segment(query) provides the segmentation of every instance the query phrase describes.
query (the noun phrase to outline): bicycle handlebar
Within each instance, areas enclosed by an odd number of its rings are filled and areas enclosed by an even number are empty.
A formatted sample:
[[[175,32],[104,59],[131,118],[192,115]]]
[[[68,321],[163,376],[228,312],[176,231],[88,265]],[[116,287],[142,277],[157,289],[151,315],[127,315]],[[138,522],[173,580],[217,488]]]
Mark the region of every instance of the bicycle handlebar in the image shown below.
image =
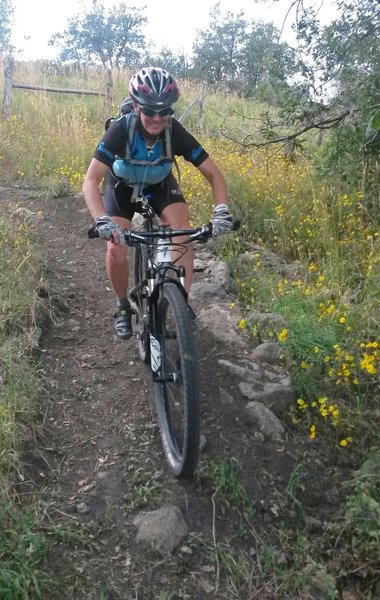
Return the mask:
[[[197,241],[205,241],[210,237],[212,237],[212,224],[211,222],[207,224],[193,229],[174,229],[164,226],[160,229],[151,231],[124,230],[125,241],[128,245],[133,246],[137,244],[149,244],[152,238],[169,239],[173,237],[188,236],[189,239],[181,243],[187,243]],[[99,234],[94,223],[88,229],[88,236],[90,239],[99,238]],[[239,230],[240,225],[240,221],[234,221],[233,227],[233,231]]]

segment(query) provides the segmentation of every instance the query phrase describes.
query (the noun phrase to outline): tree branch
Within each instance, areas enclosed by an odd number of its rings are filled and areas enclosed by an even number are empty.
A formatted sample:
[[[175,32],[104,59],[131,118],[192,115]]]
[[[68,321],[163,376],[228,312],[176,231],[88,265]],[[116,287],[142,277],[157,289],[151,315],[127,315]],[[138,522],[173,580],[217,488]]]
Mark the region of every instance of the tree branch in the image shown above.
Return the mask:
[[[240,142],[222,130],[220,132],[224,138],[239,143],[245,147],[263,147],[274,144],[292,141],[309,130],[316,129],[320,130],[329,129],[333,127],[345,119],[349,115],[363,110],[359,108],[352,108],[342,111],[340,114],[326,118],[318,122],[309,123],[300,129],[292,133],[272,138],[272,139],[261,142]]]

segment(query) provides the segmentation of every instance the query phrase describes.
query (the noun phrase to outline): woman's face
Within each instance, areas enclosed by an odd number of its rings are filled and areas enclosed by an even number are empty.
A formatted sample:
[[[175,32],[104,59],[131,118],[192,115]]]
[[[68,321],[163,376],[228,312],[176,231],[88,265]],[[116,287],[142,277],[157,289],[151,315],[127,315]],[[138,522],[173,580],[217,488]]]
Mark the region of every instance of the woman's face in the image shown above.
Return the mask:
[[[136,113],[139,117],[145,130],[151,135],[156,136],[160,135],[165,128],[168,121],[170,117],[170,114],[163,116],[159,114],[159,111],[155,112],[152,116],[144,114],[143,110],[138,104],[135,108]]]

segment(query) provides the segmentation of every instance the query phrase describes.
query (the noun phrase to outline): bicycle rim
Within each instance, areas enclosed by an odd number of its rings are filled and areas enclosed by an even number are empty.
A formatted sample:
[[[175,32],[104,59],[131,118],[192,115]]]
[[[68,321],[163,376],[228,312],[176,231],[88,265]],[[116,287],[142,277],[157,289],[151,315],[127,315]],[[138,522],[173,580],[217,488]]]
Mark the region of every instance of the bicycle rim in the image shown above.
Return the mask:
[[[149,329],[148,299],[144,294],[143,290],[139,290],[136,294],[136,302],[140,309],[142,317],[137,314],[135,316],[135,327],[134,327],[137,338],[138,349],[140,357],[146,364],[150,363]],[[135,247],[134,250],[133,270],[134,278],[134,284],[135,286],[140,282],[144,281],[146,276],[147,252],[145,248],[139,247]]]
[[[162,381],[155,383],[155,398],[157,411],[164,451],[171,470],[176,477],[192,477],[198,461],[200,426],[200,400],[198,362],[193,333],[187,305],[181,292],[175,284],[164,284],[160,296],[158,305],[157,328],[157,334],[161,350],[161,366],[160,373]]]

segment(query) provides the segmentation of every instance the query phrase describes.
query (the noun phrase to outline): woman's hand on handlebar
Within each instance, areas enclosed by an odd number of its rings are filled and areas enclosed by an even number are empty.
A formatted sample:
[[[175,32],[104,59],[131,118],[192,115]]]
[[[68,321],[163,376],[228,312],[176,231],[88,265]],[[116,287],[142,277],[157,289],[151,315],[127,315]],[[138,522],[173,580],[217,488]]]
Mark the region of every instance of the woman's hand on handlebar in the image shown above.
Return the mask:
[[[220,204],[215,207],[211,217],[212,229],[212,234],[214,238],[218,236],[226,234],[232,232],[234,229],[234,220],[228,208],[227,204]]]
[[[126,243],[124,230],[121,226],[114,222],[110,216],[106,215],[103,215],[98,217],[95,221],[94,226],[98,234],[99,238],[104,239],[111,241],[115,244],[119,244],[123,245]]]

